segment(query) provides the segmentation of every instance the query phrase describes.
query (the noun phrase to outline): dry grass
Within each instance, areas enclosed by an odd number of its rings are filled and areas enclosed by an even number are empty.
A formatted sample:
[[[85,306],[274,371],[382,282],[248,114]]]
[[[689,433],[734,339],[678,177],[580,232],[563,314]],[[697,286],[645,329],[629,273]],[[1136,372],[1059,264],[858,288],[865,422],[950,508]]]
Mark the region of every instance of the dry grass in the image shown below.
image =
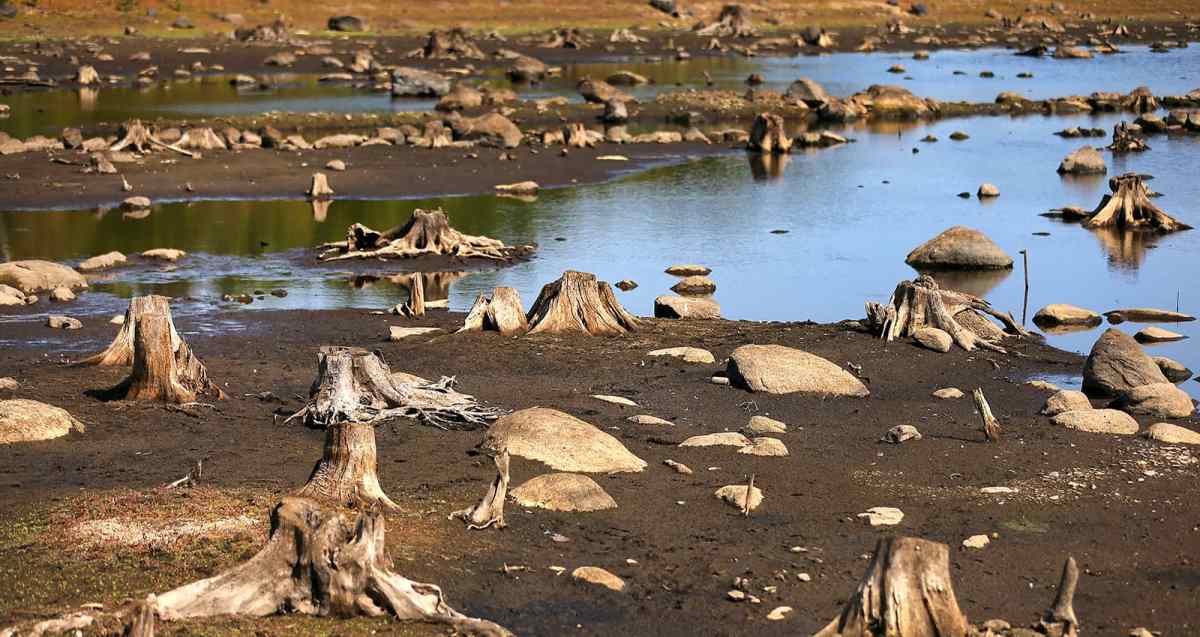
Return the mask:
[[[358,1],[341,3],[328,10],[365,17],[373,33],[418,34],[456,24],[478,30],[495,29],[509,33],[542,30],[562,26],[602,29],[633,26],[652,29],[689,27],[698,19],[710,19],[718,13],[724,0],[680,1],[695,16],[674,20],[648,6],[647,0],[614,0],[607,2],[575,0],[436,0],[399,3]],[[297,0],[273,0],[269,3],[247,3],[242,0],[102,0],[98,3],[78,0],[13,0],[23,11],[16,19],[0,22],[0,37],[69,36],[118,33],[129,24],[148,34],[190,37],[230,31],[233,26],[214,17],[229,12],[244,15],[247,24],[265,23],[282,14],[298,28],[320,33],[328,16]],[[768,29],[788,30],[813,23],[832,28],[880,24],[901,10],[878,0],[761,0],[741,3]],[[1198,18],[1194,0],[1160,0],[1153,2],[1133,2],[1113,0],[1063,0],[1068,13],[1064,20],[1085,11],[1103,18],[1164,22]],[[984,12],[991,7],[1007,15],[1018,15],[1033,3],[1021,0],[942,0],[930,2],[930,16],[910,19],[913,23],[985,23]],[[196,24],[196,30],[172,30],[169,25],[181,14]],[[903,0],[900,5],[906,8],[912,2]],[[119,11],[122,1],[129,11]],[[156,16],[146,16],[151,8]]]

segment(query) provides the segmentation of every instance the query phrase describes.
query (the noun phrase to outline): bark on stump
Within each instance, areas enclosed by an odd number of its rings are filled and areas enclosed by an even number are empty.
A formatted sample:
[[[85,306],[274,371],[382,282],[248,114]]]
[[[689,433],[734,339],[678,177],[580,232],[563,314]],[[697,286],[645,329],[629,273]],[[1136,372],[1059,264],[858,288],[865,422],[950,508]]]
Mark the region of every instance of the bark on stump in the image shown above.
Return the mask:
[[[481,293],[471,308],[459,332],[484,331],[495,331],[507,336],[518,335],[528,331],[528,324],[519,294],[516,289],[509,287],[498,287],[493,290],[492,298],[488,299]]]
[[[593,335],[619,335],[636,330],[638,326],[638,321],[621,306],[607,282],[599,281],[594,274],[567,270],[560,279],[544,286],[528,314],[529,334],[544,333],[558,334],[573,333],[583,333]]]
[[[330,198],[335,194],[333,189],[329,186],[327,176],[322,173],[313,173],[311,180],[310,187],[306,193],[309,199],[314,200],[326,200]]]
[[[748,143],[748,149],[762,153],[785,154],[790,151],[792,144],[792,139],[788,136],[783,118],[771,113],[760,113],[754,120]]]
[[[107,393],[111,399],[138,400],[156,400],[178,404],[194,402],[198,396],[205,394],[221,399],[225,397],[224,392],[208,378],[206,368],[177,333],[164,297],[151,298],[147,302],[139,304],[138,313],[133,318],[131,332],[128,337],[133,343],[131,375]],[[114,344],[99,356],[99,361],[124,359],[124,335],[126,331],[123,327]]]
[[[1150,200],[1149,193],[1141,176],[1134,172],[1110,178],[1109,185],[1114,194],[1106,195],[1091,217],[1083,225],[1087,228],[1098,228],[1115,227],[1121,229],[1146,229],[1161,232],[1170,232],[1192,229],[1189,225],[1185,224],[1170,216],[1159,208]]]
[[[124,321],[118,334],[106,349],[88,358],[78,361],[75,365],[120,366],[132,365],[134,357],[135,325],[140,316],[151,313],[167,313],[169,318],[169,298],[157,295],[132,297],[124,316]],[[171,321],[172,350],[177,349],[182,340]]]
[[[967,620],[958,606],[950,577],[947,545],[911,537],[879,539],[865,576],[839,616],[814,637],[877,637],[883,635],[891,637],[965,637],[968,629]]]
[[[464,259],[473,257],[499,261],[509,261],[532,252],[533,246],[508,246],[498,240],[483,236],[466,235],[451,227],[444,211],[439,209],[429,211],[416,209],[405,224],[383,232],[377,231],[357,223],[349,227],[346,241],[324,244],[318,258],[322,261],[330,261],[360,258],[413,258],[428,255],[440,255]]]
[[[317,462],[306,484],[298,491],[297,495],[330,502],[337,506],[369,509],[376,507],[388,510],[397,510],[398,506],[384,493],[378,479],[376,438],[373,423],[338,422],[327,427],[322,459]]]
[[[424,290],[423,279],[420,275],[414,277],[409,287],[410,295],[410,300],[402,306],[399,311],[400,315],[408,317],[424,316],[425,312],[425,295]]]
[[[955,343],[969,352],[979,347],[1003,353],[1007,352],[995,343],[991,335],[982,334],[961,323],[957,316],[963,312],[982,312],[1000,320],[1010,333],[1026,337],[1029,333],[1019,326],[1010,314],[998,312],[985,300],[963,292],[939,289],[935,280],[926,274],[912,281],[902,281],[896,288],[889,302],[883,305],[871,302],[866,303],[867,319],[869,327],[879,333],[884,340],[891,341],[899,337],[909,337],[920,327],[933,327],[949,333]]]

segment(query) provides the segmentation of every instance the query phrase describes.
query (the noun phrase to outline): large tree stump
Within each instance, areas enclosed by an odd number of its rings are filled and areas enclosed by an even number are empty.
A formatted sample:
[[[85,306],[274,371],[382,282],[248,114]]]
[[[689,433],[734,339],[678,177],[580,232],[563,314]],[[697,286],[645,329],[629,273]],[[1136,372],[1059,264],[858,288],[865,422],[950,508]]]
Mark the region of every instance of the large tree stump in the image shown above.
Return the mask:
[[[637,329],[638,321],[621,306],[608,283],[597,279],[595,274],[567,270],[560,279],[544,286],[528,314],[529,334],[544,333],[583,333],[593,335],[620,335]]]
[[[405,224],[384,232],[377,231],[360,224],[354,224],[348,229],[346,241],[321,245],[320,261],[329,261],[360,258],[411,258],[429,255],[441,255],[464,259],[473,257],[501,261],[509,261],[516,257],[527,255],[533,251],[534,246],[507,246],[501,241],[487,237],[462,234],[450,226],[445,211],[438,209],[429,211],[416,209]]]
[[[492,298],[488,299],[481,292],[469,312],[463,326],[457,332],[486,331],[495,331],[507,336],[522,334],[528,330],[528,323],[519,294],[516,289],[509,287],[498,287],[493,290]]]
[[[499,529],[505,527],[504,508],[509,482],[509,453],[505,449],[493,457],[497,470],[497,474],[482,500],[473,507],[453,512],[449,515],[449,519],[460,519],[466,522],[468,529],[485,529],[492,526]]]
[[[908,537],[879,539],[864,577],[838,617],[817,633],[815,637],[965,637],[968,629],[967,619],[958,607],[949,572],[948,547],[944,544]]]
[[[423,280],[422,276],[414,276],[409,287],[410,297],[409,301],[401,306],[398,313],[403,316],[410,317],[424,316],[426,307],[425,304],[425,294]]]
[[[748,149],[767,154],[785,154],[789,152],[793,143],[787,132],[783,117],[770,113],[759,113],[753,123],[748,142]]]
[[[476,59],[482,60],[486,57],[480,48],[471,42],[465,30],[460,27],[455,27],[447,31],[431,31],[426,44],[421,50],[421,54],[426,58],[455,59],[459,58]]]
[[[1141,152],[1151,149],[1142,138],[1134,135],[1126,122],[1120,122],[1114,126],[1112,138],[1112,142],[1107,148],[1114,153]]]
[[[128,318],[132,320],[132,328],[127,332],[128,322],[109,349],[88,360],[96,359],[96,364],[126,360],[126,339],[132,340],[132,369],[130,375],[121,383],[107,392],[109,398],[129,400],[156,400],[178,404],[193,402],[201,395],[207,394],[223,400],[225,394],[208,376],[206,369],[175,330],[169,308],[164,297],[151,297],[146,301],[131,305]]]
[[[999,334],[998,328],[993,335],[982,329],[975,329],[962,313],[967,312],[982,312],[1000,320],[1010,333],[1028,337],[1028,332],[1015,322],[1011,315],[997,311],[987,301],[966,293],[940,289],[934,279],[928,275],[921,275],[916,279],[899,283],[887,304],[868,302],[866,306],[868,326],[879,334],[884,340],[891,341],[899,337],[910,337],[918,328],[931,327],[946,331],[957,345],[970,352],[979,347],[1003,353],[1007,352],[994,342]]]
[[[1114,194],[1105,196],[1099,206],[1083,225],[1088,228],[1115,227],[1121,229],[1146,229],[1161,232],[1169,232],[1192,229],[1189,225],[1183,223],[1164,212],[1151,201],[1142,177],[1134,172],[1110,178],[1109,185]]]
[[[118,334],[106,349],[88,358],[78,361],[76,365],[119,366],[131,365],[134,358],[134,336],[137,319],[144,314],[153,313],[166,313],[170,321],[169,300],[166,296],[148,295],[131,298]],[[182,340],[171,320],[170,323],[172,349],[177,350]]]

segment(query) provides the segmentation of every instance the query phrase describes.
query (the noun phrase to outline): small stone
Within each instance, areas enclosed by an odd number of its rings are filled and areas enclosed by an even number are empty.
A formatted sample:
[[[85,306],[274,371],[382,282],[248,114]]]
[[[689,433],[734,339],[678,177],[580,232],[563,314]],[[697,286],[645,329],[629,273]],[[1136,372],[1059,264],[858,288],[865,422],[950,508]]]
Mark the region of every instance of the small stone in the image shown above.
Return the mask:
[[[592,398],[613,404],[624,406],[637,407],[637,403],[625,397],[609,395],[591,395]]]
[[[623,592],[626,586],[625,582],[620,578],[608,571],[598,567],[588,566],[584,566],[575,569],[572,573],[572,577],[577,580],[605,587],[616,592]]]
[[[779,434],[787,433],[787,425],[780,421],[763,416],[753,416],[743,431],[748,435]]]
[[[341,172],[346,170],[346,165],[344,161],[339,159],[333,159],[326,163],[325,166],[326,169],[333,171]]]
[[[693,471],[689,467],[682,463],[669,459],[664,460],[664,464],[680,474],[685,475],[692,475]]]
[[[731,601],[739,602],[747,600],[747,594],[743,591],[735,589],[729,590],[726,594],[726,598]]]
[[[655,350],[648,353],[649,356],[667,356],[680,359],[685,362],[699,364],[711,364],[715,363],[715,358],[711,352],[700,348],[690,347],[675,347],[663,349]]]
[[[1051,392],[1055,392],[1060,391],[1060,388],[1056,385],[1047,381],[1036,379],[1025,381],[1024,384],[1030,387],[1044,391]]]
[[[809,582],[813,579],[810,574],[802,572],[797,575],[797,579],[802,582]]]
[[[498,193],[512,195],[535,195],[541,189],[538,183],[533,181],[525,181],[516,183],[496,185],[494,188]]]
[[[918,429],[912,425],[897,425],[888,430],[882,440],[889,443],[896,444],[900,444],[912,440],[921,440],[922,436]]]
[[[730,379],[726,376],[712,376],[710,379],[710,383],[715,385],[719,385],[726,386],[730,385]]]
[[[735,432],[721,432],[689,437],[679,444],[680,447],[697,447],[724,446],[745,447],[751,444],[751,441],[742,434]]]
[[[148,258],[174,262],[188,254],[183,250],[167,248],[157,248],[144,251],[140,254],[144,258]]]
[[[998,197],[1000,194],[998,187],[990,183],[984,183],[979,188],[976,195],[981,199]]]
[[[786,619],[786,617],[792,613],[794,609],[789,606],[778,606],[767,614],[767,619],[773,621],[780,621]]]
[[[117,314],[112,317],[109,322],[114,325],[124,325],[125,321],[125,318],[124,314]]]
[[[962,544],[965,548],[976,549],[981,549],[990,544],[990,539],[988,535],[984,534],[978,534],[969,537],[962,542]]]
[[[627,418],[627,421],[643,425],[668,426],[673,426],[674,423],[651,415],[636,415]]]
[[[892,507],[872,507],[865,512],[858,514],[859,518],[863,519],[872,526],[890,526],[899,524],[902,520],[904,515],[900,509]]]
[[[786,445],[781,441],[775,438],[767,437],[759,437],[753,439],[750,445],[742,447],[738,451],[739,454],[753,455],[767,457],[784,457],[789,455]]]
[[[1070,390],[1062,390],[1050,396],[1046,401],[1040,413],[1043,415],[1052,417],[1069,411],[1093,409],[1091,403],[1087,396],[1081,392]]]
[[[748,510],[752,512],[759,507],[763,499],[763,492],[757,487],[750,487],[749,491],[746,484],[728,485],[721,487],[714,492],[714,496],[732,506],[740,510]],[[750,495],[748,508],[747,505],[747,491]]]
[[[56,329],[65,329],[74,330],[82,328],[82,323],[78,320],[70,317],[59,315],[50,315],[47,319],[46,326]]]
[[[1003,486],[993,486],[991,487],[984,487],[980,489],[981,493],[990,495],[1015,493],[1018,491],[1014,488]]]
[[[965,395],[961,390],[951,387],[938,389],[932,392],[932,396],[941,399],[962,399]]]
[[[638,284],[634,281],[629,279],[625,279],[620,281],[615,284],[617,288],[623,291],[629,291],[637,288]]]
[[[964,132],[960,131],[955,131],[950,134],[950,139],[957,141],[964,141],[969,139],[969,135]]]

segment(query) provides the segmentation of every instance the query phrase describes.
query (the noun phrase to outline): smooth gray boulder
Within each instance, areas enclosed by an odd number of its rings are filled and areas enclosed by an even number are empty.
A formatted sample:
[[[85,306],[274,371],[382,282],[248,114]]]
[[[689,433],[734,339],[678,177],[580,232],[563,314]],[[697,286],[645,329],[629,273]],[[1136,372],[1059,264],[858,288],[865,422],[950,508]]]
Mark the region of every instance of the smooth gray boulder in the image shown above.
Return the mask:
[[[727,374],[733,385],[755,392],[774,394],[802,393],[823,396],[863,397],[869,396],[869,390],[859,379],[832,362],[804,351],[779,345],[751,345],[739,346],[730,356],[727,366]]]
[[[1157,365],[1131,336],[1116,328],[1109,328],[1094,344],[1083,368],[1083,391],[1091,396],[1104,397],[1115,397],[1136,387],[1157,383],[1169,382]]]
[[[936,269],[988,270],[1008,269],[1012,267],[1014,260],[989,238],[980,231],[962,226],[953,226],[913,250],[906,258],[906,263],[915,268]]]

